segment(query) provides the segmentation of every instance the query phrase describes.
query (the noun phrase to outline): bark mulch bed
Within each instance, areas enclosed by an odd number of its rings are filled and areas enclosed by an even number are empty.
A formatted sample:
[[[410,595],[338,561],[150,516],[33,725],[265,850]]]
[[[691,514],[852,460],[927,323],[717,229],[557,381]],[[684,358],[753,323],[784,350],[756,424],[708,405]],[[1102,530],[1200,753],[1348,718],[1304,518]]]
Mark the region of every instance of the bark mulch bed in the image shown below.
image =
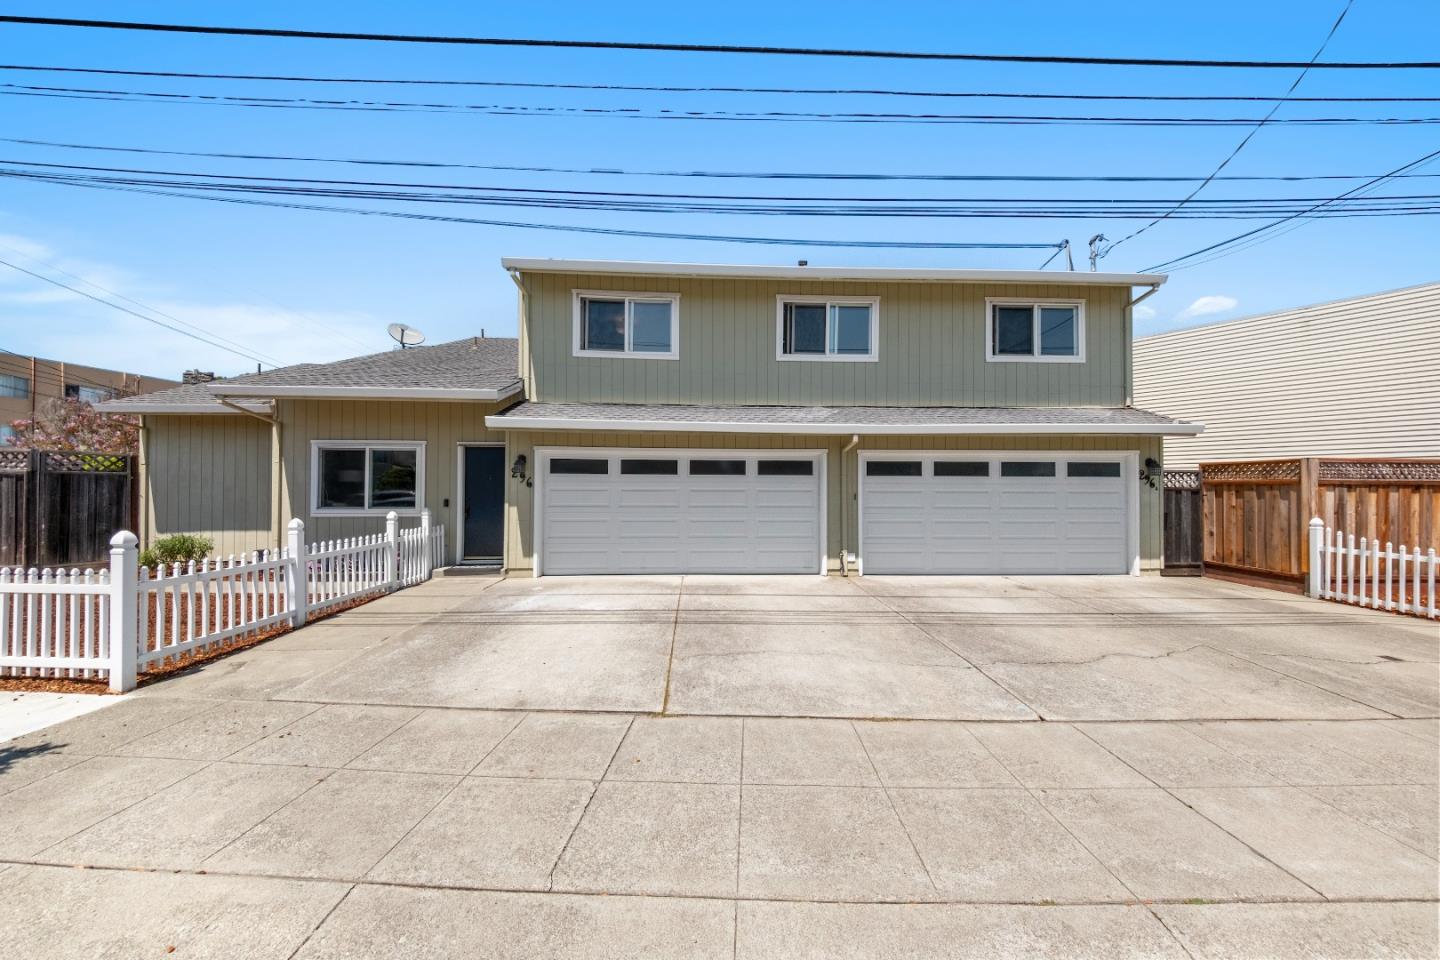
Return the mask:
[[[254,647],[291,631],[289,624],[277,624],[258,633],[215,644],[202,651],[194,651],[169,658],[156,668],[140,673],[136,685],[142,687],[190,669]],[[0,677],[0,691],[69,693],[110,695],[107,679],[79,679],[55,677]],[[308,625],[363,605],[386,594],[374,594],[340,604],[306,620]]]

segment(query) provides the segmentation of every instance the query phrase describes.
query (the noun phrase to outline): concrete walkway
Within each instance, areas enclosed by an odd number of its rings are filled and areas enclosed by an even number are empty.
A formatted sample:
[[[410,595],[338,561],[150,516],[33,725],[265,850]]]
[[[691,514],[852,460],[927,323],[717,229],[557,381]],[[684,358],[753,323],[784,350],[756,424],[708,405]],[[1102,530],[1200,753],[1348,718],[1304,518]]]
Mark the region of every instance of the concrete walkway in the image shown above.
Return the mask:
[[[1440,896],[1440,633],[1434,625],[1213,582],[1115,579],[876,580],[684,578],[519,581],[438,579],[124,698],[121,704],[0,746],[0,923],[18,956],[49,956],[330,957],[1434,957]]]

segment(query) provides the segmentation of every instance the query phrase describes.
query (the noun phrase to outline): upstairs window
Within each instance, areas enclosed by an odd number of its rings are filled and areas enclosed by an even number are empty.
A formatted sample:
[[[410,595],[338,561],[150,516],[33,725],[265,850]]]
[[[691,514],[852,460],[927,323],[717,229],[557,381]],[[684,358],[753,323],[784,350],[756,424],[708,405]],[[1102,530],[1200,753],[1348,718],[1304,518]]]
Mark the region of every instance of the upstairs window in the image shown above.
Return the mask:
[[[822,297],[780,297],[777,302],[777,360],[875,361],[878,357],[877,345],[878,298],[833,299]]]
[[[598,356],[673,359],[678,358],[678,294],[655,294],[575,291],[574,352],[576,356]]]
[[[987,360],[994,362],[1080,362],[1084,360],[1084,303],[1076,301],[1032,301],[987,299],[988,320],[987,343]]]

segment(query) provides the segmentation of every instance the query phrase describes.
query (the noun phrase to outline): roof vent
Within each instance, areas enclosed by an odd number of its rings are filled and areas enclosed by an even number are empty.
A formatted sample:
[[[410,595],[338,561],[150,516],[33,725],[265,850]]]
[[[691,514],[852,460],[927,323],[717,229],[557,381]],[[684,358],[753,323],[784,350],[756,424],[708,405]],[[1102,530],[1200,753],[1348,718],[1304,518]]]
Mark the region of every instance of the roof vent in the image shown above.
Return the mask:
[[[212,371],[203,371],[196,369],[192,369],[184,372],[182,376],[182,382],[186,385],[200,384],[210,382],[216,380],[216,374]]]

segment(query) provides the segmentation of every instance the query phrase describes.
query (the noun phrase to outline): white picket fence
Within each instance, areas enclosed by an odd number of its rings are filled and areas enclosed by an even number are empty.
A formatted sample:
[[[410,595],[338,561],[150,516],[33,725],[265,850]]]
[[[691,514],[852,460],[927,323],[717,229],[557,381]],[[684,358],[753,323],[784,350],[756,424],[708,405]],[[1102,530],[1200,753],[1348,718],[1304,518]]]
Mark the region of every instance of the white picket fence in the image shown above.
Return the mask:
[[[287,528],[287,546],[246,556],[208,559],[151,571],[139,568],[137,537],[125,530],[112,537],[108,570],[25,570],[0,568],[0,676],[108,679],[112,691],[133,690],[139,673],[173,663],[183,656],[252,637],[282,625],[298,627],[309,617],[364,597],[378,595],[426,581],[444,558],[444,527],[431,525],[429,511],[422,511],[419,527],[401,530],[395,512],[388,513],[384,532],[357,538],[305,544],[303,522],[296,517]]]
[[[1422,553],[1420,548],[1369,540],[1328,528],[1318,516],[1309,524],[1309,577],[1307,593],[1313,597],[1435,619],[1440,618],[1436,595],[1437,553],[1433,547]]]

